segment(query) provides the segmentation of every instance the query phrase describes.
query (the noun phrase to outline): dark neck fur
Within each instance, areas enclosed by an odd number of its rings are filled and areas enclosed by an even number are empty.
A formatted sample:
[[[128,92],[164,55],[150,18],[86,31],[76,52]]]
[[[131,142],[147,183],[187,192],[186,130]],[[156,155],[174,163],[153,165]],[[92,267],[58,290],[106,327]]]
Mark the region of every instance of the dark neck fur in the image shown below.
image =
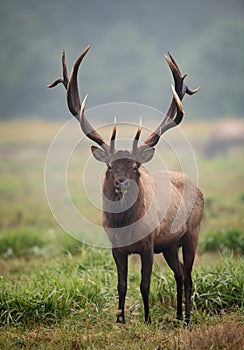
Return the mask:
[[[133,204],[133,205],[129,204],[130,202],[130,195],[129,191],[125,194],[123,199],[121,199],[122,194],[119,194],[114,191],[114,189],[108,186],[104,185],[103,194],[108,200],[112,202],[111,205],[111,210],[107,210],[110,208],[104,206],[104,214],[106,218],[109,223],[109,227],[114,228],[118,228],[125,227],[134,223],[140,218],[143,207],[142,206],[143,200],[142,196],[143,196],[140,184],[139,182],[139,192],[137,198]]]

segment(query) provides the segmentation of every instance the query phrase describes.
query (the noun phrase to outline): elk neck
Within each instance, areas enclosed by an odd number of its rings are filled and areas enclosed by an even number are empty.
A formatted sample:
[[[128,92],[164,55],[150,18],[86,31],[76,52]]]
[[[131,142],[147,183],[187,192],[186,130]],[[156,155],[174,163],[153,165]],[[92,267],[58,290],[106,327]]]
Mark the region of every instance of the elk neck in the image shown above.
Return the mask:
[[[105,179],[103,187],[103,214],[107,223],[108,223],[109,227],[114,228],[125,227],[137,221],[143,214],[145,209],[144,206],[144,201],[143,199],[144,195],[143,186],[139,177],[136,194],[132,189],[128,189],[128,191],[122,192],[115,191],[113,187]]]

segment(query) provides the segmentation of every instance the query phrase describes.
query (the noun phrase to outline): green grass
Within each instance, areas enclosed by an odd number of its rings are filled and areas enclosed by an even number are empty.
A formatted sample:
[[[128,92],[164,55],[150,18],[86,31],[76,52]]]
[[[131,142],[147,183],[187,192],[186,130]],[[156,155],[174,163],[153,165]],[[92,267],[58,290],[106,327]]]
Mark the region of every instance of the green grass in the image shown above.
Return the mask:
[[[117,281],[116,270],[110,250],[95,249],[82,244],[63,232],[54,219],[48,207],[44,191],[43,170],[48,147],[61,124],[35,121],[27,124],[18,122],[2,123],[0,129],[0,321],[0,349],[149,349],[244,349],[242,337],[243,331],[243,302],[244,296],[243,245],[244,209],[243,190],[244,166],[241,160],[241,148],[231,149],[224,155],[220,154],[213,158],[206,158],[199,151],[197,155],[200,185],[205,197],[205,212],[200,237],[199,247],[193,274],[194,287],[193,294],[192,327],[186,330],[182,324],[174,325],[176,301],[174,276],[160,255],[155,260],[152,278],[150,302],[153,322],[151,326],[145,326],[143,320],[143,307],[139,289],[140,279],[140,267],[136,258],[131,256],[128,281],[129,285],[126,302],[126,325],[115,325],[117,306]],[[72,198],[88,219],[98,224],[101,220],[99,211],[91,206],[80,186],[82,182],[80,166],[86,159],[90,144],[88,142],[72,159],[68,180]],[[187,137],[198,145],[207,140],[210,127],[197,123],[186,126]],[[165,151],[162,156],[169,160],[170,169],[178,169],[174,159],[171,163],[171,155]],[[196,137],[201,128],[201,138]],[[97,191],[94,198],[100,196]]]
[[[217,350],[223,344],[230,349],[236,343],[241,350],[243,327],[242,323],[244,290],[243,281],[243,258],[223,258],[218,263],[211,266],[202,268],[198,267],[193,274],[194,284],[193,304],[191,329],[186,329],[180,322],[176,328],[174,321],[175,315],[175,287],[173,275],[168,269],[155,264],[153,273],[150,303],[153,322],[151,326],[144,326],[142,301],[139,291],[139,264],[131,268],[129,280],[129,287],[126,302],[126,325],[115,325],[117,301],[116,281],[117,282],[115,267],[109,251],[91,249],[86,247],[81,249],[81,255],[61,257],[31,270],[23,275],[21,271],[11,275],[7,274],[1,278],[0,305],[0,319],[2,327],[0,333],[0,348],[15,349],[22,347],[29,349],[112,349],[131,348],[154,349],[160,346],[172,349],[208,349],[213,344]]]
[[[100,314],[105,308],[107,312],[116,308],[116,291],[117,281],[116,270],[110,252],[83,248],[80,257],[80,262],[70,256],[58,260],[41,268],[33,269],[30,273],[22,275],[19,273],[13,276],[3,275],[0,281],[0,323],[5,324],[12,324],[21,323],[26,325],[43,323],[48,324],[59,321],[66,317],[73,317],[78,314],[83,320],[89,318],[91,311]],[[235,308],[242,308],[244,297],[244,260],[240,258],[236,260],[224,258],[218,263],[210,267],[198,268],[193,275],[194,282],[193,303],[196,313],[217,314],[221,311],[228,311]],[[172,271],[161,269],[156,265],[153,274],[151,290],[151,303],[155,322],[162,321],[162,315],[169,314],[175,309],[176,301],[175,283]],[[129,286],[127,306],[131,313],[138,313],[142,319],[142,305],[139,290],[140,277],[139,272],[139,265],[136,271],[131,271],[129,278]]]
[[[243,309],[244,303],[244,267],[242,258],[235,259],[231,258],[221,258],[219,262],[211,267],[207,267],[197,270],[194,276],[194,288],[192,301],[196,308],[202,312],[210,315],[219,313],[236,307],[237,308]]]
[[[75,254],[79,252],[82,244],[65,233],[59,229],[55,230],[50,229],[42,231],[41,229],[33,226],[29,226],[25,228],[18,228],[4,229],[0,236],[0,256],[4,259],[23,257],[27,259],[43,256],[50,257],[54,257],[61,253],[70,254]]]
[[[36,269],[27,275],[11,278],[3,276],[1,280],[1,310],[0,314],[2,324],[19,322],[24,324],[41,323],[47,324],[60,321],[63,317],[83,313],[84,317],[88,316],[90,306],[97,311],[107,307],[106,294],[109,301],[111,294],[111,288],[107,287],[112,285],[111,277],[115,278],[115,272],[106,266],[92,265],[86,265],[72,261],[72,257],[67,257],[50,264],[48,263],[45,267]],[[115,293],[115,286],[113,292]]]
[[[202,252],[206,251],[219,252],[228,254],[232,252],[235,254],[239,254],[244,255],[244,231],[235,229],[228,229],[230,230],[215,231],[211,231],[206,233],[203,238],[201,238],[199,246],[199,250]]]
[[[42,237],[39,232],[35,232],[34,230],[26,229],[12,229],[7,232],[1,234],[0,239],[0,255],[4,258],[26,256],[41,253],[42,249],[46,244],[46,241]]]

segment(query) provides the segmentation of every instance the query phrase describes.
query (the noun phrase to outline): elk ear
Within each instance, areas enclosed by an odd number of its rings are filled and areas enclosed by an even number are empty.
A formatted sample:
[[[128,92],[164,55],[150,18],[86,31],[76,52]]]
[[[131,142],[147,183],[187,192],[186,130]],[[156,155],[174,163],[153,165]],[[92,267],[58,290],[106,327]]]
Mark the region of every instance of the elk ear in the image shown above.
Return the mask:
[[[153,158],[155,151],[155,149],[151,147],[147,148],[141,152],[140,158],[141,164],[144,163],[148,162],[149,161]]]
[[[103,150],[95,146],[91,146],[91,150],[95,159],[101,162],[103,162],[107,164],[109,160],[108,159],[108,154]]]

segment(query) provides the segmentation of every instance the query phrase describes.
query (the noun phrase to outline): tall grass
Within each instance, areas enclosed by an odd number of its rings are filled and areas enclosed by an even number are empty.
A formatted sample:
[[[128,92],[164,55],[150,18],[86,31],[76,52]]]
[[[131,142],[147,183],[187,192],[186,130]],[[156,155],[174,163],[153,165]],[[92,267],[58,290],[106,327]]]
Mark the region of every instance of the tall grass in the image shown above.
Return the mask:
[[[110,252],[96,250],[88,248],[82,248],[80,263],[71,256],[65,257],[32,272],[27,275],[3,276],[0,281],[0,320],[2,324],[19,323],[27,324],[40,323],[48,324],[59,321],[65,317],[73,317],[77,315],[84,320],[95,314],[100,315],[104,309],[113,311],[116,307],[117,293],[117,281],[116,270]],[[244,285],[243,278],[244,274],[243,259],[234,260],[230,259],[225,259],[210,268],[206,267],[197,270],[194,275],[194,283],[193,304],[196,309],[203,313],[212,314],[218,313],[222,310],[229,310],[236,307],[242,309],[244,297]],[[169,271],[164,274],[157,271],[153,274],[151,293],[151,304],[156,316],[171,311],[175,306],[175,286],[173,274]],[[130,274],[127,304],[132,304],[132,310],[141,312],[141,299],[139,291],[139,272],[131,272]]]
[[[211,315],[219,313],[222,311],[237,308],[243,309],[244,303],[244,270],[243,259],[239,258],[235,259],[229,258],[222,258],[219,262],[210,268],[206,266],[203,268],[195,270],[194,278],[193,303],[196,309]]]
[[[82,264],[74,262],[71,256],[58,260],[54,264],[44,266],[40,271],[36,270],[27,275],[22,276],[19,274],[13,278],[6,276],[2,276],[0,283],[0,319],[2,323],[14,323],[18,322],[25,323],[36,323],[41,322],[47,324],[57,321],[66,316],[78,313],[88,316],[90,310],[97,312],[103,307],[108,307],[108,302],[115,293],[111,279],[115,279],[115,271],[113,274],[106,261],[103,257],[104,263],[99,265],[96,259],[96,254],[93,254],[95,264],[90,265],[86,264],[84,259]]]

